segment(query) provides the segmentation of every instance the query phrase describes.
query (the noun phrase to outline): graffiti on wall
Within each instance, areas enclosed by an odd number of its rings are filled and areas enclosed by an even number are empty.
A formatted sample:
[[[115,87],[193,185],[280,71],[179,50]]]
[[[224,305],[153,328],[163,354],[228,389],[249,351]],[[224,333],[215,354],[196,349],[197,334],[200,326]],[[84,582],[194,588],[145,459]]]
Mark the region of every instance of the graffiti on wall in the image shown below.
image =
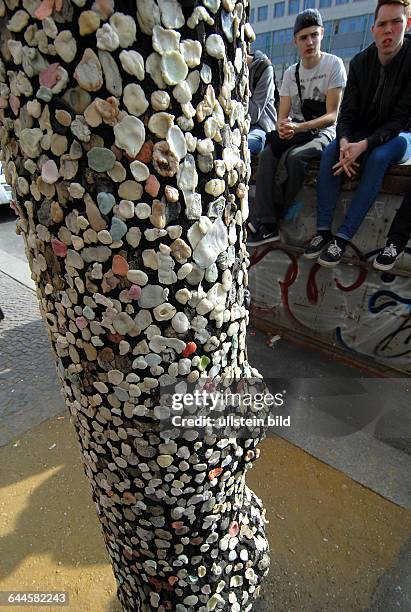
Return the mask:
[[[360,356],[371,358],[377,362],[411,374],[411,278],[403,276],[379,272],[355,265],[342,264],[332,269],[324,268],[295,254],[285,247],[272,245],[254,250],[251,257],[250,284],[253,305],[268,315],[274,324],[297,331],[320,340],[330,345],[337,345]],[[363,252],[355,251],[362,261],[372,260],[377,251]],[[404,259],[411,257],[411,249],[407,249]]]

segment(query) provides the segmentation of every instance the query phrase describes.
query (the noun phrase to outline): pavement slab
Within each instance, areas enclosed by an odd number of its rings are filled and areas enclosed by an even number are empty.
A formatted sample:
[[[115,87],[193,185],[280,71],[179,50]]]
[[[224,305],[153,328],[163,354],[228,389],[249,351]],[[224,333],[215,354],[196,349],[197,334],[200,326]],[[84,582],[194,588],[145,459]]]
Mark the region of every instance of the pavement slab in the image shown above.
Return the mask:
[[[65,410],[64,404],[58,384],[54,360],[45,326],[41,318],[35,293],[0,271],[0,304],[6,317],[0,324],[0,446],[4,445],[45,420]]]
[[[250,363],[259,369],[272,393],[286,389],[285,407],[278,412],[290,417],[290,427],[277,428],[276,433],[321,460],[336,468],[372,490],[411,511],[411,491],[409,486],[411,469],[411,443],[410,378],[385,378],[368,374],[308,347],[302,347],[283,340],[279,336],[272,348],[268,347],[263,333],[250,330],[247,339],[247,344]]]

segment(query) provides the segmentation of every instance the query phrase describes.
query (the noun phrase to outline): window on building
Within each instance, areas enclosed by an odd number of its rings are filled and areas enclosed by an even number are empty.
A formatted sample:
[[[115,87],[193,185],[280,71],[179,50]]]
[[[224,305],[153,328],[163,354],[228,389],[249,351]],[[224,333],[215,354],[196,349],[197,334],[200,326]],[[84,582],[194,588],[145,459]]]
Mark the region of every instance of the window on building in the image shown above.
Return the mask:
[[[292,27],[287,29],[274,31],[273,36],[273,44],[276,45],[281,45],[289,43],[291,43],[293,39],[293,31]]]
[[[319,8],[326,8],[331,6],[332,2],[332,0],[320,0],[319,4]]]
[[[343,34],[357,32],[362,32],[365,30],[367,23],[367,18],[366,14],[361,16],[353,17],[339,20],[339,26],[338,33]]]
[[[330,45],[331,40],[333,32],[333,21],[327,21],[323,23],[324,31],[324,38],[321,44],[322,50],[325,51],[329,51]]]
[[[253,9],[255,8],[251,9],[250,14],[250,23],[253,23],[255,19],[255,9]]]
[[[285,13],[285,2],[279,2],[274,5],[274,17],[276,18],[283,17]]]
[[[349,2],[349,0],[336,0],[336,5],[339,5],[344,4]]]
[[[268,19],[268,5],[263,5],[265,6],[258,7],[257,17],[257,21],[264,21]]]
[[[355,55],[361,51],[360,47],[351,47],[349,48],[345,48],[332,50],[332,53],[342,58],[343,59],[349,59],[353,57]]]
[[[374,23],[374,14],[369,14],[368,16],[367,23],[365,27],[366,33],[366,37],[367,43],[373,40],[372,31],[371,33],[371,28]]]
[[[299,13],[300,1],[298,0],[289,0],[289,8],[288,13],[291,14],[297,14]]]
[[[254,42],[252,46],[253,50],[259,50],[266,54],[266,55],[270,56],[272,52],[271,46],[271,42],[273,33],[271,32],[267,32],[265,33],[257,34]]]
[[[312,8],[315,8],[316,2],[316,0],[304,0],[303,9],[304,10]]]

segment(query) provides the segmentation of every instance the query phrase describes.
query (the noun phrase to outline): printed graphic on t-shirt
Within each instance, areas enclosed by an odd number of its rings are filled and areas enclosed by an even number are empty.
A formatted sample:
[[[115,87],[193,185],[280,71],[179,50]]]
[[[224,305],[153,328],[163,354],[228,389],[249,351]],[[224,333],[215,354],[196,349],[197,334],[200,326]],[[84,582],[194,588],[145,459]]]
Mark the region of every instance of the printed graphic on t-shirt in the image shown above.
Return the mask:
[[[300,75],[301,92],[303,100],[308,99],[320,101],[326,101],[327,90],[346,86],[346,73],[344,65],[341,59],[336,56],[327,53],[323,53],[320,62],[313,68],[307,69],[300,63],[299,75]],[[296,121],[301,122],[305,120],[301,111],[301,105],[295,75],[296,63],[286,70],[280,90],[280,96],[289,96],[291,99],[291,108],[290,113],[292,118]],[[335,124],[321,131],[327,134],[332,140],[335,136]]]

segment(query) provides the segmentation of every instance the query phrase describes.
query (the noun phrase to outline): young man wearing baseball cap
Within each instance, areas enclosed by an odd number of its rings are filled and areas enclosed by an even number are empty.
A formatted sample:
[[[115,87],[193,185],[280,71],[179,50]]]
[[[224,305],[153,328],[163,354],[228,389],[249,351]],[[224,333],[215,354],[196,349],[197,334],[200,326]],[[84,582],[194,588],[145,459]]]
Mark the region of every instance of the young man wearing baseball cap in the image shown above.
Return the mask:
[[[261,154],[257,173],[255,199],[251,208],[247,245],[256,246],[279,240],[277,218],[281,208],[291,203],[302,185],[310,160],[320,157],[323,148],[335,138],[335,127],[343,89],[346,82],[346,72],[342,60],[336,56],[321,51],[321,44],[324,34],[322,17],[317,9],[308,9],[297,15],[294,26],[294,41],[298,49],[300,60],[285,71],[280,91],[280,101],[278,117],[277,130],[267,135],[268,145]],[[280,159],[287,150],[286,166],[288,177],[280,192],[275,186]]]
[[[411,158],[411,37],[404,34],[411,24],[410,13],[410,0],[379,0],[372,29],[375,42],[351,59],[347,85],[342,103],[337,129],[337,139],[323,151],[317,185],[318,211],[317,216],[317,233],[305,251],[305,258],[316,259],[324,267],[333,267],[339,263],[348,244],[356,233],[380,191],[385,171],[392,164],[401,163]],[[338,228],[334,238],[331,233],[331,226],[341,187],[341,179],[344,173],[350,178],[356,175],[361,157],[362,159],[361,178],[342,223]]]

